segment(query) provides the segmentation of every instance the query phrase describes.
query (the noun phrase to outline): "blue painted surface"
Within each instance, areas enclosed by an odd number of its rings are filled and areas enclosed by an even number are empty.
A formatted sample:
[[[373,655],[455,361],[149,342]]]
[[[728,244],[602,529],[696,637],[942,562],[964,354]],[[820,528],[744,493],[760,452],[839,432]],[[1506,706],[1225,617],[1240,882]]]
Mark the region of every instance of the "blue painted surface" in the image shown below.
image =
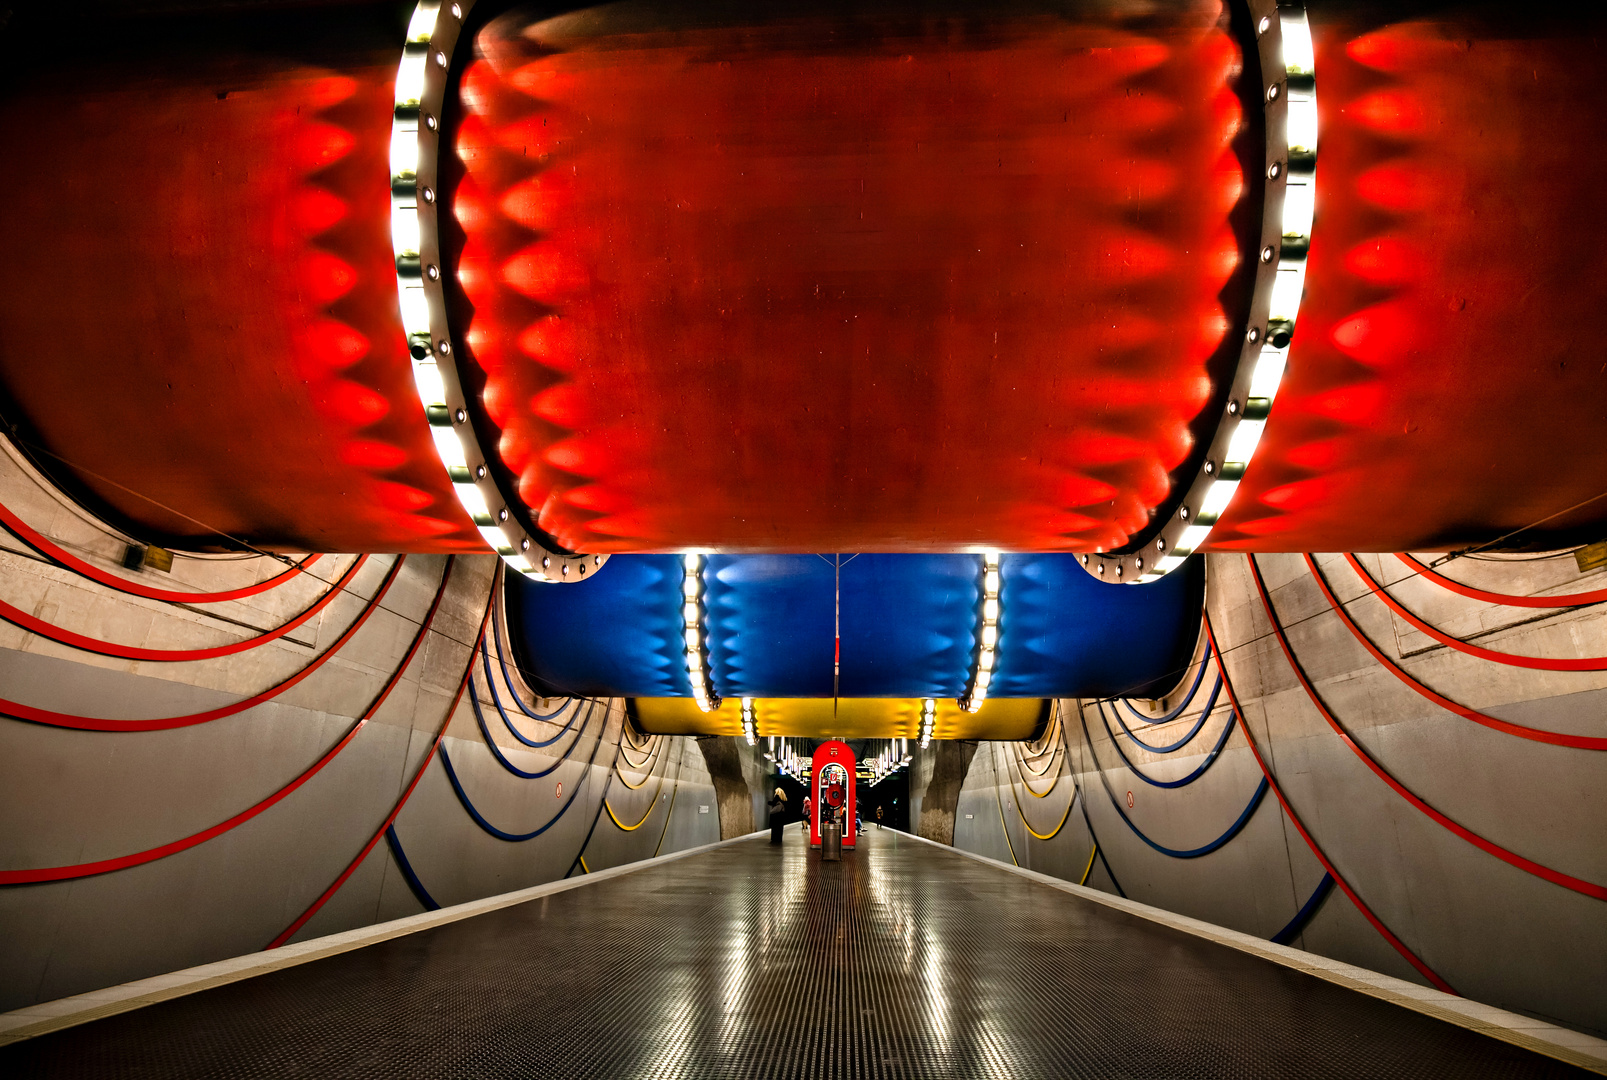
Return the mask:
[[[1150,696],[1144,691],[1177,683],[1192,653],[1200,630],[1200,604],[1203,593],[1203,565],[1196,560],[1163,579],[1144,585],[1112,585],[1096,580],[1070,555],[1008,555],[1001,557],[1001,614],[999,658],[989,696],[1003,697],[1106,696]]]
[[[717,674],[716,685],[723,697],[831,697],[834,642],[834,566],[824,558],[812,554],[771,556],[710,556],[706,561],[704,576],[711,670]]]
[[[1001,635],[991,697],[1141,695],[1171,686],[1184,675],[1199,632],[1204,569],[1196,564],[1149,585],[1113,585],[1094,580],[1071,555],[1007,554],[1001,557]],[[519,667],[555,692],[602,696],[690,696],[682,647],[680,556],[616,556],[591,580],[571,585],[543,585],[510,576],[507,597]],[[964,691],[975,657],[980,611],[980,557],[972,555],[862,555],[841,557],[841,697],[957,697]],[[831,556],[709,556],[704,572],[710,664],[715,688],[724,697],[831,697],[833,690],[835,571]]]
[[[510,634],[520,669],[558,695],[599,696],[690,696],[691,688],[685,668],[681,610],[683,569],[679,555],[641,555],[612,557],[600,572],[583,583],[557,585],[533,583],[515,574],[506,575]]]
[[[980,599],[980,559],[971,555],[865,555],[844,564],[842,571],[843,606],[842,695],[853,697],[956,697],[963,693],[974,658]]]

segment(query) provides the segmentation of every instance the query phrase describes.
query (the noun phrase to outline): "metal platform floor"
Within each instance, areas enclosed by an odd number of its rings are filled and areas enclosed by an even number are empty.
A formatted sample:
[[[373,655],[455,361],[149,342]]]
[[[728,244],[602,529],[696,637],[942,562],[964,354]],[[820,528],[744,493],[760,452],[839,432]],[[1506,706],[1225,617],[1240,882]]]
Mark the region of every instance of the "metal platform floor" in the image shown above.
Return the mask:
[[[0,1075],[63,1077],[451,1077],[589,1078],[1127,1077],[1539,1077],[1588,1075],[1566,1064],[1191,935],[1143,920],[890,831],[870,831],[842,863],[821,863],[793,826],[781,851],[755,839],[0,1048]]]

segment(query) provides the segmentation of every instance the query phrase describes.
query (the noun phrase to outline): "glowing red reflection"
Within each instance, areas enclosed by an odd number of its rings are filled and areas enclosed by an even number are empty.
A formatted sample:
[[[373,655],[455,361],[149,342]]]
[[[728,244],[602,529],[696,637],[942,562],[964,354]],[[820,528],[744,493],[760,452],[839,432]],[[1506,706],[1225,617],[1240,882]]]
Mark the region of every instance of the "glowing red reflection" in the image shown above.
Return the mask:
[[[1236,499],[1210,539],[1212,548],[1262,550],[1418,550],[1490,540],[1541,521],[1513,541],[1554,546],[1585,524],[1607,520],[1607,501],[1557,514],[1600,494],[1607,464],[1607,375],[1593,348],[1607,333],[1607,296],[1587,254],[1606,242],[1607,106],[1590,33],[1550,38],[1534,25],[1509,34],[1455,15],[1376,28],[1315,24],[1321,133],[1316,221],[1304,304],[1289,366],[1268,428]]]
[[[528,25],[511,16],[483,31],[462,84],[463,113],[454,140],[464,171],[449,200],[465,235],[457,262],[467,340],[484,378],[483,407],[524,503],[563,545],[582,550],[939,550],[984,545],[1045,550],[1112,548],[1145,525],[1191,445],[1188,426],[1213,392],[1206,365],[1229,327],[1218,297],[1239,259],[1228,217],[1246,183],[1230,145],[1243,120],[1233,84],[1240,60],[1215,3],[1200,3],[1163,30],[1025,16],[915,27],[801,16],[785,24],[671,29],[611,26],[608,10]]]
[[[347,71],[221,56],[110,81],[72,68],[34,81],[0,105],[0,130],[13,157],[30,163],[7,218],[14,251],[0,266],[1,379],[35,434],[64,464],[55,464],[139,527],[177,543],[212,547],[231,537],[288,550],[484,550],[483,542],[456,502],[423,422],[401,328],[389,237],[388,156],[395,61],[389,49],[383,60],[354,63]]]

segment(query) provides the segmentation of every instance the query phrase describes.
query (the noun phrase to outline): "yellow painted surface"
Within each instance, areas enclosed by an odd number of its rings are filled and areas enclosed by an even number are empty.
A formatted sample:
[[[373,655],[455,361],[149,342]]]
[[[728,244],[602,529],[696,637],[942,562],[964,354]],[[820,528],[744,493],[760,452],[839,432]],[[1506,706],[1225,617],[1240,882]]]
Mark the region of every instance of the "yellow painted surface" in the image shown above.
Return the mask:
[[[923,699],[807,698],[784,699],[754,698],[756,734],[762,736],[816,738],[918,738]],[[934,738],[942,740],[970,739],[1011,741],[1030,738],[1039,725],[1047,703],[1042,699],[1016,699],[992,698],[975,715],[961,710],[953,699],[937,699]],[[741,735],[741,701],[727,698],[717,711],[702,713],[690,698],[637,698],[632,701],[641,729],[652,734]]]

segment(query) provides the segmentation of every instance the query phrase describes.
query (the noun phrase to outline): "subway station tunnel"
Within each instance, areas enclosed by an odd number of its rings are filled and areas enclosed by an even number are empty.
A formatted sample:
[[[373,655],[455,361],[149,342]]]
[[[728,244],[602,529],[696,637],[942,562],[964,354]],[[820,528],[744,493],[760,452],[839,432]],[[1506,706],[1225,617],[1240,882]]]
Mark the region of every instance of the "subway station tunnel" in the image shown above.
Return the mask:
[[[1590,254],[1607,232],[1602,16],[1452,0],[1199,0],[427,2],[136,0],[5,9],[0,133],[12,164],[0,321],[0,1070],[23,1076],[1557,1076],[1607,1072],[1607,281]]]

